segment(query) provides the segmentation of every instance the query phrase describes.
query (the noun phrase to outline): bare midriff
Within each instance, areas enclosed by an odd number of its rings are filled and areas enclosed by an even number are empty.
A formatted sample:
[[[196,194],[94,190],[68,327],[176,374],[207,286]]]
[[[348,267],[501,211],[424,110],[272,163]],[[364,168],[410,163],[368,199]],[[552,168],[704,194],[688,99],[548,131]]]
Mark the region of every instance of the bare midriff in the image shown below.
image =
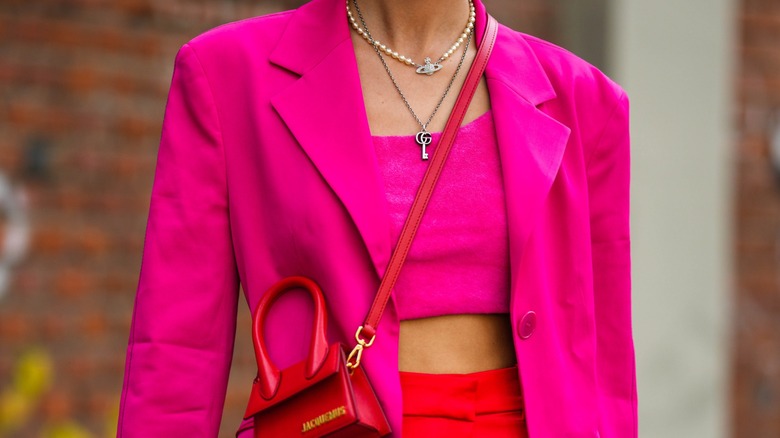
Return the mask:
[[[512,336],[510,320],[508,314],[458,314],[400,321],[399,355],[399,371],[439,374],[462,374],[509,367],[516,365],[516,359]]]

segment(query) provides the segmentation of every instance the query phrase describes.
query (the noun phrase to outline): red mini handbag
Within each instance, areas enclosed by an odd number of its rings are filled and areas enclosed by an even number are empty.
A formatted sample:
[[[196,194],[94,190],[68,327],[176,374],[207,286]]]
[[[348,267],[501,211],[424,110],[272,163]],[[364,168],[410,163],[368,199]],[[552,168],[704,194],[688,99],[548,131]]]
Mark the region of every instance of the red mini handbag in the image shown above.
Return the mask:
[[[327,317],[324,298],[319,286],[309,278],[295,276],[286,278],[272,286],[261,299],[253,321],[253,338],[258,369],[245,417],[254,416],[255,437],[331,436],[336,437],[380,437],[390,433],[390,427],[373,390],[362,368],[348,369],[344,347],[341,343],[328,344],[326,339]],[[273,302],[285,292],[297,288],[306,289],[314,301],[314,320],[309,355],[306,360],[281,371],[273,365],[269,358],[262,332],[266,316]]]
[[[253,313],[253,340],[258,368],[258,374],[253,383],[245,418],[254,417],[254,438],[321,437],[382,437],[392,432],[374,391],[360,364],[363,352],[374,343],[377,327],[441,171],[494,46],[497,33],[497,22],[489,15],[486,30],[476,56],[423,179],[364,324],[358,328],[355,337],[357,344],[348,355],[341,343],[328,344],[326,337],[327,316],[325,300],[320,287],[311,279],[299,276],[288,277],[273,285],[263,296]],[[303,361],[280,371],[270,360],[263,335],[264,323],[269,310],[280,295],[292,289],[305,289],[315,302],[314,322],[309,356]]]

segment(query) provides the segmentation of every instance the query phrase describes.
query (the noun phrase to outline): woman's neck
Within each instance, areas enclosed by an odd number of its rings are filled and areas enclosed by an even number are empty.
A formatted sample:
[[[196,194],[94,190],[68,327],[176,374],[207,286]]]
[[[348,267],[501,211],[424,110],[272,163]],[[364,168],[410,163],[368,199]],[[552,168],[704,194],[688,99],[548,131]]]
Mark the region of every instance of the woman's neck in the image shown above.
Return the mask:
[[[421,59],[427,56],[437,58],[443,51],[447,50],[464,29],[470,14],[468,0],[356,0],[368,27],[373,37],[402,54]],[[353,1],[350,0],[350,6],[356,19],[358,18]]]

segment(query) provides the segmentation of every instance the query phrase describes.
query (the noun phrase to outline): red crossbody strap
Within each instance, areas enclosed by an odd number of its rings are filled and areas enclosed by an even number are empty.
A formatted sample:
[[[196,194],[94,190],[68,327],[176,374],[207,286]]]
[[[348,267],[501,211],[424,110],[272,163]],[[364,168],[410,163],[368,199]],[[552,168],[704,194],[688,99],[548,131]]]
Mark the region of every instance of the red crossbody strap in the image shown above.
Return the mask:
[[[486,29],[476,55],[454,107],[447,122],[439,143],[434,153],[415,198],[397,244],[393,252],[375,298],[364,323],[356,333],[357,346],[350,356],[350,363],[353,367],[358,365],[363,348],[371,345],[376,334],[376,330],[413,240],[457,133],[476,90],[495,43],[498,25],[494,18],[488,14]]]

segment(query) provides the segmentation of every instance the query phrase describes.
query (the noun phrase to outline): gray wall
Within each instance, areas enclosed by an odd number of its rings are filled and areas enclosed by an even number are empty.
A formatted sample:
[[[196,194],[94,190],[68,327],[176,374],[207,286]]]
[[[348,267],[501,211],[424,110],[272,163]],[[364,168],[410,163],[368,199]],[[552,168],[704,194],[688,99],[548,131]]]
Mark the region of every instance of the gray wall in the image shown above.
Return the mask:
[[[732,0],[611,0],[609,63],[618,81],[626,87],[632,102],[633,168],[633,244],[635,336],[638,359],[641,437],[649,438],[727,437],[728,433],[728,368],[730,339],[729,308],[732,279],[731,247],[732,127],[732,79],[736,16]]]

